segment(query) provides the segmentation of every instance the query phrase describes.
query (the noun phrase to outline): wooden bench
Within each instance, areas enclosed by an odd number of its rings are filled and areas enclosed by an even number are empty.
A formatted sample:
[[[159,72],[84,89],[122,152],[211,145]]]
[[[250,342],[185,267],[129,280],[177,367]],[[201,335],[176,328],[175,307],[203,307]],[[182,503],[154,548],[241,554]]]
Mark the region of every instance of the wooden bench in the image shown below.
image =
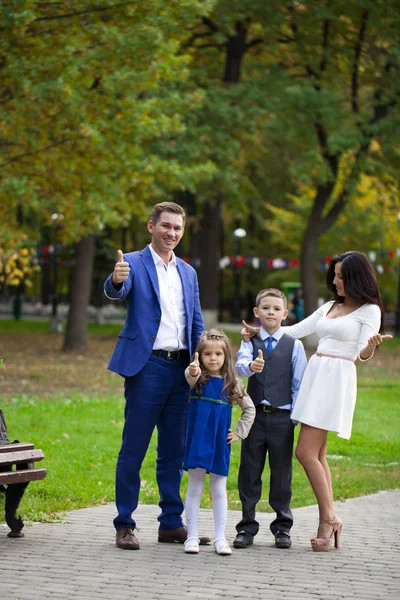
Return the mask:
[[[30,481],[43,480],[46,476],[46,469],[42,468],[36,469],[34,463],[40,461],[45,457],[41,449],[35,450],[33,444],[29,443],[9,442],[3,414],[0,409],[0,492],[5,493],[5,520],[11,531],[8,534],[9,537],[24,537],[22,530],[24,526],[22,518],[16,514],[17,510],[26,488]]]

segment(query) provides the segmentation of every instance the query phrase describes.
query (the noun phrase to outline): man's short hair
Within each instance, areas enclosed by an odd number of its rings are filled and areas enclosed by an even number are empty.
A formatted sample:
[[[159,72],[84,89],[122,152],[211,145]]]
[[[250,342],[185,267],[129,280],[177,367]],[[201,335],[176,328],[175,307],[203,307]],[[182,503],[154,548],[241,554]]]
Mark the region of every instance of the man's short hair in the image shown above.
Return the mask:
[[[268,288],[259,291],[256,298],[256,307],[258,308],[260,304],[262,299],[267,296],[271,296],[282,299],[283,300],[284,308],[287,309],[287,299],[285,295],[281,290],[274,288]]]
[[[154,224],[156,224],[162,212],[168,212],[178,214],[182,216],[183,220],[183,224],[185,224],[186,214],[183,208],[179,204],[172,202],[163,202],[155,205],[152,211],[150,219]]]

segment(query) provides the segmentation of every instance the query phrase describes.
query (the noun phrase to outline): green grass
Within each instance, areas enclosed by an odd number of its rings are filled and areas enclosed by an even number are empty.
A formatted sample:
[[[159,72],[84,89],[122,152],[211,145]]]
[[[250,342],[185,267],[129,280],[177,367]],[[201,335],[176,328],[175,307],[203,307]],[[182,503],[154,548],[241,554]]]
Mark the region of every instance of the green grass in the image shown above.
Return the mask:
[[[49,320],[34,320],[30,319],[26,320],[22,319],[23,320],[0,319],[0,330],[2,334],[26,334],[49,333]],[[106,336],[116,337],[122,329],[122,321],[121,324],[111,324],[97,325],[93,323],[89,323],[88,328],[89,335],[108,337]],[[239,345],[241,340],[240,332],[227,330],[226,332],[232,343]]]
[[[19,320],[9,319],[0,319],[0,330],[2,334],[13,333],[47,333],[49,330],[49,321],[45,320],[23,319]],[[111,324],[97,325],[93,323],[89,323],[88,328],[89,335],[113,336],[118,335],[122,327],[122,321],[121,324]],[[389,340],[385,340],[383,348],[388,352],[395,349],[400,349],[400,337]],[[240,344],[241,339],[240,332],[236,331],[231,331],[229,328],[225,330],[233,344]]]
[[[66,510],[114,501],[115,467],[123,424],[123,402],[121,398],[90,399],[80,396],[58,396],[45,401],[20,397],[2,401],[10,438],[32,442],[44,451],[45,459],[40,465],[47,468],[47,478],[40,482],[31,482],[21,504],[20,512],[29,520],[55,520]],[[334,485],[335,499],[343,499],[400,487],[400,443],[398,433],[400,384],[387,389],[362,389],[359,393],[351,441],[342,440],[334,434],[329,434],[328,451]],[[140,502],[152,504],[159,502],[155,476],[156,440],[154,436],[141,471],[142,487]],[[316,503],[304,471],[294,459],[293,494],[293,508]],[[233,444],[230,474],[228,480],[229,508],[240,509],[237,489],[237,476],[241,445]],[[264,475],[264,490],[258,510],[268,510],[268,468]],[[211,507],[209,493],[203,495],[202,507]],[[182,491],[185,495],[187,477],[185,473],[182,484]],[[234,421],[239,417],[239,408],[234,408]]]
[[[0,330],[2,334],[36,334],[49,333],[49,320],[18,320],[0,319]],[[111,324],[97,325],[93,323],[89,323],[88,330],[89,335],[101,336],[105,337],[109,336],[114,337],[118,335],[122,328],[122,324]]]
[[[21,504],[20,511],[26,520],[54,520],[67,510],[114,501],[115,466],[121,439],[124,407],[122,381],[117,384],[118,394],[97,396],[92,380],[87,385],[87,394],[63,393],[41,399],[30,396],[3,397],[0,402],[6,418],[10,439],[31,442],[44,451],[45,458],[41,465],[47,469],[47,479],[30,483]],[[329,434],[328,453],[333,478],[335,499],[344,499],[400,487],[400,443],[398,434],[400,385],[399,376],[400,338],[384,342],[374,360],[358,366],[359,390],[351,441],[339,439],[335,434]],[[36,334],[48,333],[48,321],[22,321],[0,320],[0,331],[6,344],[7,337],[23,335],[23,348],[34,344]],[[141,471],[142,488],[140,499],[141,503],[158,504],[158,493],[155,475],[156,439],[155,434]],[[294,458],[293,491],[293,507],[315,504],[315,498],[302,468]],[[228,480],[229,507],[233,509],[241,509],[236,486],[241,446],[237,443],[232,446],[231,468]],[[90,324],[89,335],[101,338],[116,337],[122,326],[113,324],[101,326]],[[263,479],[264,489],[258,510],[268,510],[268,485],[269,473],[267,467]],[[36,366],[28,376],[39,382],[47,376]],[[236,346],[241,341],[239,332],[225,331]],[[205,492],[202,501],[202,507],[211,507],[209,492]],[[0,494],[0,520],[4,517],[4,497]],[[181,487],[184,496],[188,479],[185,473]],[[234,422],[240,415],[237,406],[234,410]],[[99,359],[98,368],[104,369],[103,359]]]
[[[33,520],[45,520],[58,512],[110,501],[114,499],[114,474],[123,423],[123,403],[121,399],[89,399],[81,396],[57,397],[44,401],[21,396],[1,403],[6,416],[8,433],[11,441],[15,439],[34,443],[35,447],[43,450],[46,459],[36,465],[47,469],[47,476],[44,481],[30,483],[20,509],[26,517]]]

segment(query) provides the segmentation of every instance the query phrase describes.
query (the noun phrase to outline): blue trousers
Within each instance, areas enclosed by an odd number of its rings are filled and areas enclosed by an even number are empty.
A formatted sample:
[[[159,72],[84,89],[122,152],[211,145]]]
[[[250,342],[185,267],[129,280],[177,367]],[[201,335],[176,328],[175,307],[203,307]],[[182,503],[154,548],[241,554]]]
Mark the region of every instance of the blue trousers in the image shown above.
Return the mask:
[[[156,475],[160,496],[161,513],[158,518],[161,530],[173,530],[183,525],[181,517],[184,507],[180,494],[180,485],[183,472],[183,465],[189,396],[189,387],[183,374],[188,363],[187,359],[171,360],[151,354],[150,359],[139,373],[132,377],[125,378],[125,421],[122,438],[122,443],[118,458],[116,472],[116,503],[118,514],[114,521],[114,525],[117,531],[124,527],[135,527],[137,522],[131,517],[138,505],[140,486],[140,469],[145,456],[155,427],[158,431]]]

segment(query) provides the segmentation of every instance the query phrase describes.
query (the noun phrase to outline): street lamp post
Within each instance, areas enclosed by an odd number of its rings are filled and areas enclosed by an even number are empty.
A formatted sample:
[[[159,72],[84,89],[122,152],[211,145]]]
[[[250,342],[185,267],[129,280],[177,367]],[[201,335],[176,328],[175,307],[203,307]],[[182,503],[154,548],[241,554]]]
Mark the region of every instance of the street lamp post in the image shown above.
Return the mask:
[[[237,263],[241,256],[241,245],[242,239],[246,236],[246,232],[243,228],[238,228],[234,230],[233,234],[236,240],[236,250],[237,254],[233,272],[233,284],[234,294],[232,306],[232,321],[235,323],[241,323],[241,290],[240,269]]]
[[[59,213],[54,213],[51,217],[53,228],[53,243],[52,264],[53,268],[52,279],[52,312],[50,322],[50,331],[52,332],[61,333],[62,329],[62,322],[58,314],[58,295],[57,291],[58,283],[58,265],[57,260],[59,260],[59,254],[57,257],[57,227],[64,217],[65,216]]]

